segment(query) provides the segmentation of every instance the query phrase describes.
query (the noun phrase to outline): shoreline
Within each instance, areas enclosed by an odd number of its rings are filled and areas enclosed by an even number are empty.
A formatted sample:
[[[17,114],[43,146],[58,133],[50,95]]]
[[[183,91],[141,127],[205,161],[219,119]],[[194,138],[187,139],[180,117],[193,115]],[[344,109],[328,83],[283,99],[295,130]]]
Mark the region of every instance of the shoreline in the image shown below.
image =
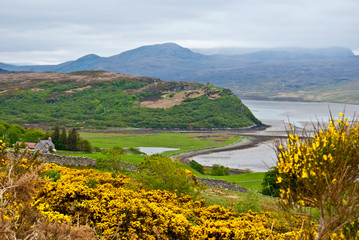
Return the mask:
[[[183,153],[176,155],[181,162],[188,165],[192,157],[193,158],[202,155],[240,150],[245,150],[259,147],[262,145],[269,145],[275,141],[287,138],[287,134],[285,125],[284,121],[278,120],[274,120],[266,121],[265,119],[266,124],[264,124],[260,127],[253,129],[243,129],[240,131],[236,130],[221,132],[223,134],[231,134],[243,136],[246,138],[243,141],[218,148],[206,149],[195,151]],[[244,169],[239,168],[229,167],[229,171],[231,172],[231,175],[246,173],[249,171]],[[204,164],[202,164],[206,167],[211,167]]]
[[[267,143],[275,140],[282,137],[278,136],[256,135],[243,135],[246,137],[243,141],[225,146],[217,148],[207,149],[190,152],[183,153],[178,155],[178,160],[186,164],[189,164],[190,159],[188,158],[191,158],[195,156],[221,152],[237,150],[246,149],[256,147],[261,144]]]

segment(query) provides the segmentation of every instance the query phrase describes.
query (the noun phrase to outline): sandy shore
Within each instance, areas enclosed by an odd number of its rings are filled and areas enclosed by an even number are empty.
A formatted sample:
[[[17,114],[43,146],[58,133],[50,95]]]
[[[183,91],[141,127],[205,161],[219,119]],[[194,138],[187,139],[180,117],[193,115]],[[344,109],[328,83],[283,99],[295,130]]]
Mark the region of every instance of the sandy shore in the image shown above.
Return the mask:
[[[222,147],[219,148],[207,149],[192,152],[184,153],[183,153],[178,156],[180,161],[181,161],[187,164],[191,158],[195,156],[208,154],[212,153],[225,152],[229,151],[245,149],[252,148],[259,146],[260,144],[269,143],[273,141],[279,137],[275,136],[255,135],[246,135],[247,139],[246,137],[242,142],[236,143]]]
[[[265,122],[272,125],[264,125],[260,127],[256,128],[249,129],[233,130],[226,133],[228,134],[241,135],[247,137],[241,142],[218,148],[201,150],[192,152],[185,153],[179,154],[179,160],[187,164],[192,159],[199,156],[203,159],[202,164],[206,166],[210,166],[214,163],[230,167],[231,168],[235,168],[236,162],[228,159],[228,151],[234,151],[243,150],[249,158],[244,160],[249,163],[253,158],[253,154],[268,154],[268,150],[269,146],[273,144],[276,139],[286,138],[286,127],[284,121],[274,120],[269,120]],[[222,152],[224,154],[214,154]],[[272,153],[271,148],[270,151]],[[223,158],[220,156],[224,156]]]

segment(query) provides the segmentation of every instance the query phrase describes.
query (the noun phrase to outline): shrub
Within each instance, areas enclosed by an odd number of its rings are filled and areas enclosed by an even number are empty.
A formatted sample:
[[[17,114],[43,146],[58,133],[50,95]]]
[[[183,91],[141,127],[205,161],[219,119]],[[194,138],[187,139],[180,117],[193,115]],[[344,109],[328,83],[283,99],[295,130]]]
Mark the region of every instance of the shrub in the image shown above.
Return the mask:
[[[194,160],[191,160],[190,162],[190,166],[195,170],[202,174],[205,174],[203,165],[202,165]]]
[[[216,176],[223,176],[230,175],[229,168],[221,165],[215,164],[214,164],[211,169],[211,175]]]
[[[37,203],[42,212],[46,215],[61,219],[68,218],[76,219],[80,224],[87,223],[93,225],[97,232],[97,236],[102,239],[211,239],[227,240],[232,239],[294,239],[294,231],[300,232],[301,220],[291,230],[288,225],[272,213],[257,213],[250,211],[239,214],[230,209],[215,205],[207,206],[203,200],[195,201],[188,196],[178,197],[174,194],[167,191],[153,190],[146,191],[142,186],[135,190],[126,188],[131,181],[128,177],[119,174],[114,179],[110,173],[104,173],[88,169],[81,170],[71,169],[53,164],[46,165],[46,170],[56,168],[64,177],[56,182],[47,182],[40,192],[37,198]],[[91,189],[87,184],[89,178],[100,182]]]
[[[272,167],[269,171],[265,173],[265,175],[263,179],[262,186],[263,187],[261,193],[265,195],[276,197],[280,196],[279,195],[280,184],[276,182],[278,173],[278,168],[276,167]]]
[[[50,179],[55,182],[61,178],[61,174],[55,169],[52,169],[48,171],[43,174],[44,177],[48,177]]]
[[[287,143],[277,144],[278,167],[277,183],[281,185],[280,194],[281,202],[281,206],[286,213],[294,212],[301,215],[306,215],[318,221],[317,235],[316,239],[327,239],[345,225],[351,222],[359,217],[359,186],[358,182],[359,176],[359,124],[354,121],[349,125],[349,121],[340,114],[338,120],[329,122],[329,126],[326,128],[319,124],[315,129],[314,135],[309,136],[306,132],[302,133],[305,138],[300,139],[298,135],[292,130],[288,131]],[[320,214],[310,214],[314,211],[308,211],[308,207],[317,209]]]
[[[97,162],[98,167],[102,168],[106,168],[108,170],[113,171],[116,175],[123,167],[122,154],[124,153],[124,149],[120,147],[115,147],[111,149],[109,149],[103,152],[106,156],[106,159],[98,159]]]
[[[195,181],[191,180],[191,175],[188,174],[179,161],[168,158],[158,154],[155,155],[147,156],[142,163],[138,166],[139,170],[138,174],[136,175],[136,179],[145,185],[152,189],[166,190],[176,194],[178,196],[189,195],[195,198],[200,192],[200,188]]]
[[[133,153],[131,154],[140,155],[145,155],[147,154],[143,152],[136,148],[130,147],[129,150],[129,152]]]
[[[51,221],[39,211],[35,198],[37,192],[41,189],[43,185],[53,181],[47,181],[40,178],[39,173],[44,167],[37,153],[33,154],[27,149],[21,152],[17,147],[13,152],[7,151],[2,141],[0,140],[0,208],[0,239],[72,239],[76,240],[85,239],[95,239],[94,231],[89,226],[82,226],[78,225],[78,229],[74,229],[70,222],[62,223],[56,221]],[[51,176],[57,176],[57,171],[46,171]]]
[[[93,150],[93,148],[91,144],[88,140],[79,140],[78,143],[78,148],[80,151],[87,152],[92,152]]]

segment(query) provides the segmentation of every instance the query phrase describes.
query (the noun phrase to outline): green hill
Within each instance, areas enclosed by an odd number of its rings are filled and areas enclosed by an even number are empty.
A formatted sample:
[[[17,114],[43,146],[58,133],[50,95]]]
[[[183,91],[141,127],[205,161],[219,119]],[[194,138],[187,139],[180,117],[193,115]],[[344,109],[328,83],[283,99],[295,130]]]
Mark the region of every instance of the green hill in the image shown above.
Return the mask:
[[[99,128],[114,127],[154,128],[162,129],[175,128],[181,129],[224,128],[241,128],[261,124],[250,111],[230,90],[197,83],[185,82],[165,82],[155,78],[141,77],[101,71],[82,71],[69,73],[17,73],[0,75],[0,119],[3,121],[22,124],[40,124],[50,125],[56,123],[73,127]]]

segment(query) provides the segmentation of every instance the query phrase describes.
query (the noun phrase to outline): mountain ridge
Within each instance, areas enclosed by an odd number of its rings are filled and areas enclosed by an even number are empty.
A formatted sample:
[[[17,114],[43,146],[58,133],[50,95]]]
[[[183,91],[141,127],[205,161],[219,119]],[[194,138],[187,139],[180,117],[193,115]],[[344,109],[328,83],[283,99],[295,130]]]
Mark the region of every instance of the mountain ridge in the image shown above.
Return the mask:
[[[86,55],[75,60],[56,65],[14,66],[0,63],[0,68],[10,71],[61,72],[68,72],[88,70],[101,70],[142,76],[155,77],[167,81],[190,81],[204,84],[210,82],[218,86],[229,88],[243,98],[282,99],[294,98],[299,100],[320,101],[331,101],[351,103],[359,103],[359,60],[359,56],[355,56],[350,49],[336,47],[330,48],[307,49],[303,48],[282,48],[267,50],[263,50],[237,55],[206,55],[194,52],[187,48],[182,47],[174,43],[165,43],[139,47],[110,57],[103,57],[93,54]],[[344,92],[347,94],[339,96],[337,92]]]

